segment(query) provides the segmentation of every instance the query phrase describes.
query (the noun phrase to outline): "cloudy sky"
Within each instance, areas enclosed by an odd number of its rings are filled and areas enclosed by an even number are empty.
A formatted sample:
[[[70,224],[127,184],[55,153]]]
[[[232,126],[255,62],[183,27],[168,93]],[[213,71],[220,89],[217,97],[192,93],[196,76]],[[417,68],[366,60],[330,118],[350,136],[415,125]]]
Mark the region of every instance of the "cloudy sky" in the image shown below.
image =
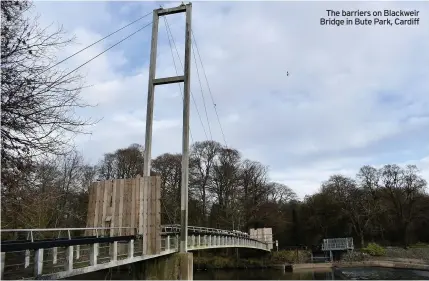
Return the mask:
[[[302,197],[317,191],[321,182],[336,172],[353,176],[362,165],[369,164],[379,166],[387,163],[416,164],[421,170],[424,177],[429,180],[429,8],[426,2],[194,2],[192,19],[193,29],[228,146],[241,150],[243,157],[258,161],[269,166],[270,179],[288,184]],[[82,93],[82,100],[98,106],[80,111],[81,115],[95,119],[103,118],[98,124],[90,128],[92,135],[76,137],[76,145],[90,163],[97,163],[103,154],[134,143],[144,144],[145,119],[151,30],[150,26],[80,69],[90,87]],[[178,6],[178,2],[35,2],[42,26],[53,22],[62,24],[67,32],[76,36],[75,44],[60,53],[59,58],[65,57],[162,5],[166,7]],[[181,152],[182,100],[178,85],[172,84],[156,88],[153,139],[153,156],[168,152]],[[416,9],[420,11],[420,24],[416,26],[319,26],[320,17],[327,17],[325,9],[352,10]],[[198,67],[203,85],[202,94],[195,65],[192,59],[192,92],[196,105],[191,103],[191,130],[194,142],[206,139],[204,131],[215,140],[223,143],[223,139],[201,66]],[[63,67],[71,68],[84,62],[151,21],[152,14],[66,62]],[[163,17],[159,26],[157,77],[176,75]],[[167,16],[182,62],[184,54],[184,14]],[[209,121],[207,123],[202,95],[205,99]],[[183,72],[174,49],[176,65]],[[205,128],[198,117],[197,108]]]

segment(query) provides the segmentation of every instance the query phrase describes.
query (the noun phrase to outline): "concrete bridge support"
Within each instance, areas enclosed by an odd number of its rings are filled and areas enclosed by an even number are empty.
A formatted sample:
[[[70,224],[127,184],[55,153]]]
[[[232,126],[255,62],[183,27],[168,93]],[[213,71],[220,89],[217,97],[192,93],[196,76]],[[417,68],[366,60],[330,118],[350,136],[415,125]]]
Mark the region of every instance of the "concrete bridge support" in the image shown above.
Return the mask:
[[[188,252],[186,253],[177,253],[148,260],[138,263],[133,264],[133,279],[136,280],[193,280],[193,254]]]

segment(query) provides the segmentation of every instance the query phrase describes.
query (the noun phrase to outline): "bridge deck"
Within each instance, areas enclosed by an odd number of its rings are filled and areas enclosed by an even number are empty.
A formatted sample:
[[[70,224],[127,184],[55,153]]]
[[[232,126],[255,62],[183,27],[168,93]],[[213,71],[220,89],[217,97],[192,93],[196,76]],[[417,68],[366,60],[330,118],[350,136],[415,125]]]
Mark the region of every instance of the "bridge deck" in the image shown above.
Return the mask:
[[[51,241],[51,248],[44,244],[44,248],[31,247],[29,246],[24,249],[17,243],[2,241],[2,245],[7,252],[2,252],[2,279],[6,280],[27,279],[43,278],[44,279],[59,279],[123,265],[129,264],[148,259],[170,254],[178,251],[179,240],[179,236],[174,233],[164,232],[161,238],[161,250],[159,253],[143,255],[143,247],[142,238],[135,236],[125,236],[121,237],[120,241],[114,241],[116,237],[111,237],[112,241],[105,243],[97,243],[93,241],[89,244],[86,239],[81,245],[75,242],[71,245],[62,246],[63,240],[55,239]],[[245,237],[238,233],[236,237],[232,233],[216,234],[212,235],[208,233],[197,235],[195,227],[193,231],[194,235],[188,236],[188,251],[205,249],[238,247],[243,248],[251,248],[265,251],[269,251],[268,245],[263,242]],[[25,241],[24,243],[32,245],[39,241]],[[18,251],[13,251],[14,249],[9,244],[16,244]],[[106,237],[100,237],[97,239],[103,239]],[[83,241],[82,239],[78,240],[74,241]],[[72,237],[69,241],[73,241]]]

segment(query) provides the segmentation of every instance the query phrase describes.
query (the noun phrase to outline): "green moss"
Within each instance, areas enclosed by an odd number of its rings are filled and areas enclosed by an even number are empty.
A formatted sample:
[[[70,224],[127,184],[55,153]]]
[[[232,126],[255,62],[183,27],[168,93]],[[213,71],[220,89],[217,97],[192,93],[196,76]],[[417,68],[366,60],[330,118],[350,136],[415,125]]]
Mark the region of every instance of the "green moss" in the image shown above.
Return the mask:
[[[361,249],[361,253],[362,252],[366,253],[372,256],[384,256],[386,253],[385,249],[381,246],[375,243],[369,243],[367,246],[367,247]]]

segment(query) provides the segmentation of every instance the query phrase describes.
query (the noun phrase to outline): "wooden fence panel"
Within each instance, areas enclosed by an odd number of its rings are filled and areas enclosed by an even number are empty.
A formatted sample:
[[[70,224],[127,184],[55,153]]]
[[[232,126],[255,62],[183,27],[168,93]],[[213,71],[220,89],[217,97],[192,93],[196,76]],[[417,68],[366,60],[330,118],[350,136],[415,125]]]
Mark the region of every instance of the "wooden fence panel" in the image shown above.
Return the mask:
[[[134,227],[143,237],[143,254],[155,254],[160,253],[161,243],[161,235],[160,192],[161,181],[160,177],[138,177],[134,179],[119,179],[100,181],[92,184],[89,190],[89,195],[87,221],[87,227],[127,227],[131,229],[112,229],[104,233],[107,235],[115,236],[118,235],[135,235]],[[95,231],[90,231],[86,233],[95,235]]]

